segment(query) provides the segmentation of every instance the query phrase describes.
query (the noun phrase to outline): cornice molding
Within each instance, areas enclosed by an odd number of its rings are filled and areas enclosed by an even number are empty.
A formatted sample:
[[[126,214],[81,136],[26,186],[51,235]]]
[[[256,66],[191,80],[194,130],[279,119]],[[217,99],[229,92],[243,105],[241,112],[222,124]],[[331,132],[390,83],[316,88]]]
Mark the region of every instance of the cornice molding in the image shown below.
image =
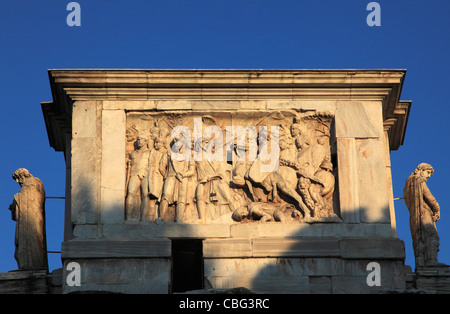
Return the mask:
[[[171,99],[216,100],[281,99],[304,100],[374,100],[383,102],[383,118],[385,130],[389,133],[391,149],[395,150],[402,144],[409,111],[410,103],[399,102],[406,69],[284,69],[280,70],[274,69],[52,69],[48,71],[53,97],[53,102],[42,104],[51,146],[58,150],[62,150],[62,140],[56,140],[56,132],[62,132],[61,125],[66,129],[66,123],[70,125],[72,106],[74,101],[105,100],[163,100]]]

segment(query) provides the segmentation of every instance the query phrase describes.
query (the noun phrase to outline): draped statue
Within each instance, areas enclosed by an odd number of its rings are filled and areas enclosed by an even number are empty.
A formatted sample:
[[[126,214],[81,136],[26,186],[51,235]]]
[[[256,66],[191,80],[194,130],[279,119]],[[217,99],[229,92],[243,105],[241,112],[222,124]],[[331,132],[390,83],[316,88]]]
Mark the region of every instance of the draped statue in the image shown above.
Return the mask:
[[[45,193],[43,185],[40,179],[32,176],[27,169],[21,168],[13,173],[12,177],[21,187],[20,192],[14,195],[14,199],[10,207],[12,219],[16,221],[15,242],[15,258],[17,262],[19,270],[29,270],[48,269],[46,246],[45,219],[45,212],[44,208],[45,198]]]
[[[440,219],[440,206],[428,188],[426,182],[434,172],[432,166],[426,163],[421,163],[407,179],[403,192],[406,205],[410,213],[410,226],[413,243],[416,267],[427,266],[442,266],[443,264],[438,263],[439,239],[435,223]]]

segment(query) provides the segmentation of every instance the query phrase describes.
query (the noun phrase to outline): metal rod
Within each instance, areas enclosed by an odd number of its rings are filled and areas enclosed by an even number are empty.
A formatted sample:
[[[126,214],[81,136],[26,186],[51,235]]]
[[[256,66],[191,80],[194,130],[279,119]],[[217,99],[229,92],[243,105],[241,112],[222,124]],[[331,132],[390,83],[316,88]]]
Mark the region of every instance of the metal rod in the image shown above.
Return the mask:
[[[61,253],[61,251],[47,251],[47,253]]]
[[[399,197],[401,198],[395,198],[392,200],[397,200],[404,199],[404,197]]]

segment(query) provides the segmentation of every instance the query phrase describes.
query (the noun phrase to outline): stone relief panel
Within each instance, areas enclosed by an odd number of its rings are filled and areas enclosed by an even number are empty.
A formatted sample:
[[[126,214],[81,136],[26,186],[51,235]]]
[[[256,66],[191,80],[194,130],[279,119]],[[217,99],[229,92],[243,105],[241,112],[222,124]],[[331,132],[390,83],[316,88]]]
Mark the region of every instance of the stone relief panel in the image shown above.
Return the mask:
[[[223,111],[187,112],[173,111],[155,112],[145,111],[127,112],[126,148],[126,182],[125,217],[127,221],[159,221],[186,223],[231,223],[274,222],[291,223],[341,222],[333,205],[336,177],[331,154],[333,150],[330,131],[334,116],[328,113],[319,113],[315,111],[298,112],[294,110],[280,111]]]

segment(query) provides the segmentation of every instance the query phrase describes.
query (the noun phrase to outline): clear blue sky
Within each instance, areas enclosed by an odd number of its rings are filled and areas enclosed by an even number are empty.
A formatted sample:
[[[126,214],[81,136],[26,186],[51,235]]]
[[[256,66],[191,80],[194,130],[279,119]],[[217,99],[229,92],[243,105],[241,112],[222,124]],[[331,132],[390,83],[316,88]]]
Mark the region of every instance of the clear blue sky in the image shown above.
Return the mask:
[[[0,158],[0,273],[18,268],[13,256],[15,223],[11,220],[8,206],[20,188],[11,178],[12,171],[23,166],[43,181],[48,196],[64,196],[65,165],[62,153],[54,151],[49,145],[39,102],[52,100],[47,70],[57,68],[259,68],[282,69],[385,68],[408,69],[401,99],[413,101],[404,146],[391,154],[394,197],[401,197],[405,180],[421,161],[434,165],[435,171],[428,184],[441,206],[441,219],[437,224],[441,240],[440,261],[450,265],[450,203],[448,178],[450,178],[448,122],[450,111],[448,101],[450,63],[449,59],[450,41],[450,2],[446,0],[377,1],[381,6],[381,27],[369,27],[366,23],[368,0],[322,0],[312,1],[290,0],[158,0],[80,0],[81,12],[81,27],[69,27],[66,23],[68,1],[60,0],[40,1],[3,1],[0,5],[0,99],[1,111],[0,132],[2,147]],[[46,200],[48,250],[60,251],[63,232],[63,216],[64,200]],[[413,266],[414,262],[408,221],[410,216],[403,202],[395,201],[398,236],[406,242],[407,264]],[[60,254],[50,254],[50,270],[61,267]]]

